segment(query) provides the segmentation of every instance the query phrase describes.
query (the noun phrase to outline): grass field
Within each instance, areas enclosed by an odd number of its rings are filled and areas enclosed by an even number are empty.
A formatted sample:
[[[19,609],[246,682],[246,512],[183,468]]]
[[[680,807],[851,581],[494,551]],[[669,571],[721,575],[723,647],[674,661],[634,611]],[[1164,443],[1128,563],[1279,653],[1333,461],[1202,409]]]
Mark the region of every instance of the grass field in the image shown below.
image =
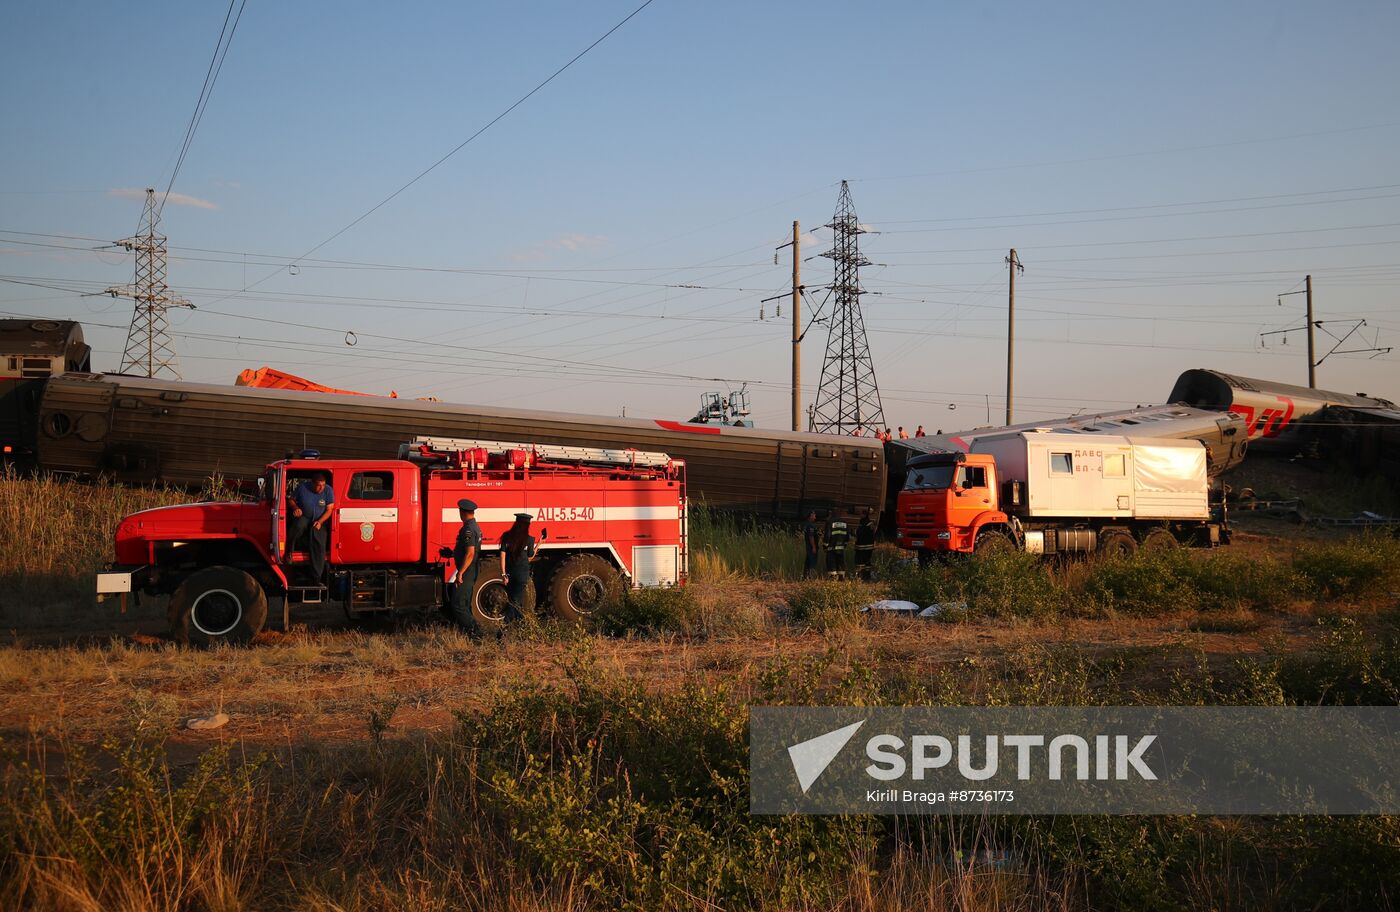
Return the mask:
[[[683,592],[638,594],[583,631],[542,621],[481,645],[433,622],[365,632],[325,615],[245,649],[180,650],[161,639],[161,607],[149,604],[123,618],[86,596],[122,512],[179,499],[179,494],[0,478],[0,617],[10,641],[0,652],[0,728],[6,753],[0,785],[0,907],[35,909],[209,910],[572,909],[1390,909],[1400,889],[1400,820],[1389,818],[1005,817],[971,818],[766,818],[747,815],[747,706],[759,703],[892,705],[1395,704],[1400,697],[1400,546],[1388,537],[1328,538],[1279,522],[1248,520],[1235,545],[1212,554],[1177,552],[1114,563],[1038,564],[1015,557],[917,571],[882,551],[877,583],[801,582],[797,536],[701,514],[693,526],[695,584]],[[882,596],[967,604],[935,621],[863,617],[858,606]],[[209,733],[184,729],[184,720],[223,711],[231,722]]]

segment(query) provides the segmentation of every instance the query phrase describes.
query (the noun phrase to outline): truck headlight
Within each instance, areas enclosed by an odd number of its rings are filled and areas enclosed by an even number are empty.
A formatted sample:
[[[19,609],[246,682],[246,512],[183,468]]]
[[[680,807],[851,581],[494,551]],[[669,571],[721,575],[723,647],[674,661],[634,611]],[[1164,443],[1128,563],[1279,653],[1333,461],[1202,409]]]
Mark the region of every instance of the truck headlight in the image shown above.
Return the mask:
[[[939,531],[936,536],[938,540],[951,540],[951,531]]]

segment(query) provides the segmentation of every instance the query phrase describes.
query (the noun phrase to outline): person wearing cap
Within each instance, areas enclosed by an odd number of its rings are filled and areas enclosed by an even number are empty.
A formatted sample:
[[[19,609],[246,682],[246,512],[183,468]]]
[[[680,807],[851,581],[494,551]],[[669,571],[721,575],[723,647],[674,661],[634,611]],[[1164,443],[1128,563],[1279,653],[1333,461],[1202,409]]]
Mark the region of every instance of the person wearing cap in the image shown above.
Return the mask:
[[[536,539],[529,532],[532,515],[527,513],[516,513],[514,523],[500,538],[500,562],[501,576],[505,580],[508,600],[505,618],[507,624],[522,620],[531,574],[530,564],[536,558]]]
[[[453,595],[451,615],[454,621],[471,635],[476,636],[481,632],[472,612],[472,600],[478,576],[482,533],[474,517],[478,505],[469,499],[460,499],[457,504],[462,524],[458,532],[452,554],[456,569],[454,579],[456,586]]]
[[[300,483],[294,491],[290,506],[292,518],[289,540],[294,551],[305,537],[312,571],[317,582],[321,582],[324,577],[327,548],[327,534],[326,525],[329,521],[334,500],[333,490],[328,486],[326,473],[317,471],[311,478]]]

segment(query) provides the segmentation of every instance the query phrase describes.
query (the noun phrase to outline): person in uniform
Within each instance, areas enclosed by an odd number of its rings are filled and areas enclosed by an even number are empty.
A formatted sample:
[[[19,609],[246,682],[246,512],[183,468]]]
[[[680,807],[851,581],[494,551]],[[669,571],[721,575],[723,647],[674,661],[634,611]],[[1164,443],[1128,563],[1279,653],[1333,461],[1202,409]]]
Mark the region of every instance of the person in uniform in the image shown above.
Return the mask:
[[[532,515],[525,513],[516,513],[514,524],[500,538],[500,560],[501,576],[505,581],[509,603],[506,612],[505,619],[508,624],[522,620],[531,574],[530,565],[536,557],[536,539],[529,532]]]
[[[472,636],[480,636],[480,629],[472,613],[472,600],[478,576],[482,533],[474,517],[477,504],[469,499],[462,499],[457,502],[462,525],[457,535],[452,555],[456,569],[454,577],[455,587],[452,600],[452,619]]]
[[[308,480],[304,481],[294,490],[291,507],[293,521],[289,538],[292,550],[296,550],[304,535],[307,539],[306,548],[309,554],[311,568],[318,584],[324,579],[328,532],[326,527],[331,517],[331,508],[334,503],[334,492],[328,485],[325,473],[317,472]]]
[[[846,552],[849,536],[849,529],[847,523],[834,513],[827,525],[825,537],[826,547],[826,573],[828,577],[835,579],[844,579],[846,575]]]
[[[803,575],[804,579],[810,577],[817,570],[821,539],[821,531],[817,524],[817,511],[809,511],[804,529],[804,552],[805,558]]]
[[[855,533],[854,542],[856,575],[858,579],[868,581],[872,579],[873,569],[872,564],[876,538],[876,529],[872,519],[871,510],[866,508]]]

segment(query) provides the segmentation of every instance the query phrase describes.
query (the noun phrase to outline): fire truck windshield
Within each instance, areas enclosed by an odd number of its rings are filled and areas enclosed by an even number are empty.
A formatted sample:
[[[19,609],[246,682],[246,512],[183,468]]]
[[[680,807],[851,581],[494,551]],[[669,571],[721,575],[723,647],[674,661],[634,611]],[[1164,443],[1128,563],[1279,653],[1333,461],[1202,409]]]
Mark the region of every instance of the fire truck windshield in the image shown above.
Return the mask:
[[[951,486],[956,466],[948,462],[948,464],[933,464],[916,466],[909,470],[904,486],[904,490],[946,489]]]

